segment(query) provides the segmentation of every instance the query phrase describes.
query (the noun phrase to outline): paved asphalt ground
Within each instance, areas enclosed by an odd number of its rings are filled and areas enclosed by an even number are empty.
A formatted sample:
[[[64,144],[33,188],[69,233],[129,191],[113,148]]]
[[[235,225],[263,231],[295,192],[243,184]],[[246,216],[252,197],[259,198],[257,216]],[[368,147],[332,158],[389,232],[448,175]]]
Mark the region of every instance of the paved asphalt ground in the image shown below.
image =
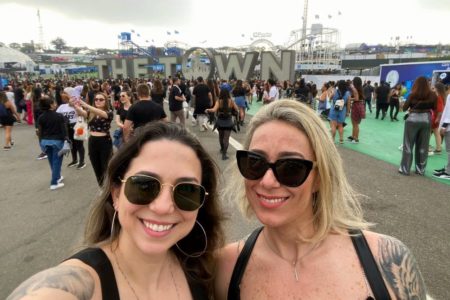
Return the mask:
[[[35,159],[39,151],[37,140],[32,126],[18,125],[14,127],[13,134],[16,144],[13,150],[0,152],[1,177],[0,186],[0,218],[1,222],[0,245],[0,299],[4,299],[18,284],[36,272],[55,265],[72,253],[79,243],[83,232],[83,225],[87,211],[98,190],[90,162],[84,170],[69,169],[65,167],[69,161],[66,157],[62,169],[66,186],[62,189],[50,192],[49,188],[50,170],[46,160],[40,161]],[[387,163],[341,147],[339,151],[345,163],[345,169],[351,183],[364,197],[362,202],[368,220],[377,224],[374,228],[375,231],[397,237],[409,247],[416,257],[431,295],[436,299],[450,299],[450,187],[432,180],[414,175],[407,177],[398,174],[396,166]],[[223,203],[229,219],[225,225],[228,242],[246,236],[258,223],[244,220],[234,206]],[[219,148],[217,134],[210,131],[200,132],[188,122],[188,127],[194,131],[217,161],[223,171],[229,162],[220,160]],[[239,142],[243,140],[245,129],[239,133],[232,133],[232,137]],[[0,129],[0,140],[3,144],[4,132]],[[230,157],[234,156],[234,149],[231,149]],[[225,183],[225,175],[221,181]]]

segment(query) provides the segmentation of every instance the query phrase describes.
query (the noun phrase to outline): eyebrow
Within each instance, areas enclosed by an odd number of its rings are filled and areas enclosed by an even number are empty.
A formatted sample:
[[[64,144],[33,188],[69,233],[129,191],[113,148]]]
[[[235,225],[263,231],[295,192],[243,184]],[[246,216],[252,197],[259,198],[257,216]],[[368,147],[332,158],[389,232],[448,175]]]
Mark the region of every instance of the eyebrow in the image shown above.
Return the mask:
[[[302,153],[293,151],[284,151],[279,153],[278,152],[278,157],[282,157],[297,156],[303,158],[301,159],[306,159],[304,155]],[[249,151],[257,153],[262,155],[266,157],[267,157],[267,153],[265,151],[257,149],[249,149]]]
[[[134,174],[129,176],[144,175],[145,175],[153,177],[161,181],[161,183],[163,183],[165,182],[162,182],[162,178],[158,174],[148,171],[139,171]],[[180,177],[176,179],[175,184],[182,182],[190,182],[199,183],[199,181],[197,178],[193,177]]]

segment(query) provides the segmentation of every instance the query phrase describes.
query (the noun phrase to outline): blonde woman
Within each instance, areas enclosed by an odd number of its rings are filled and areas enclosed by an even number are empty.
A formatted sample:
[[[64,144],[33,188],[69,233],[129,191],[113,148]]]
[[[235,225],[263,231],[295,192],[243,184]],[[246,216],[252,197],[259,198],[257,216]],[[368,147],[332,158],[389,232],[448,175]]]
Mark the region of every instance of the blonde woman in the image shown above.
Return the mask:
[[[113,118],[113,113],[110,107],[110,102],[107,95],[101,92],[97,92],[94,97],[94,105],[92,106],[83,101],[80,100],[76,102],[75,107],[77,114],[88,119],[88,124],[90,135],[88,142],[89,157],[96,176],[97,181],[100,187],[102,185],[105,171],[112,154],[112,142],[110,134],[110,129]]]
[[[324,123],[309,107],[295,101],[281,100],[262,107],[250,122],[242,149],[236,152],[237,163],[228,188],[229,194],[238,204],[247,216],[254,215],[264,225],[252,233],[246,240],[230,244],[220,252],[216,283],[216,299],[291,299],[301,297],[305,299],[425,299],[425,285],[414,258],[406,246],[397,239],[366,230],[370,225],[365,221],[355,192],[347,181],[342,161]],[[357,253],[364,253],[360,259]]]

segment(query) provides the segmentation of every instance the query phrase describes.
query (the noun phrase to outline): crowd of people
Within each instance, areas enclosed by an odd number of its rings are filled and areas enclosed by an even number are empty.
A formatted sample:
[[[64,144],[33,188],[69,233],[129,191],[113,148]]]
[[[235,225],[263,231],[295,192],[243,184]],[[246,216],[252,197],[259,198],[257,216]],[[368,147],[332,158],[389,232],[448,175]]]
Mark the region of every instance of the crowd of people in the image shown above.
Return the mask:
[[[38,273],[26,280],[14,290],[8,299],[70,299],[74,297],[88,299],[229,299],[251,298],[267,299],[304,297],[310,299],[336,298],[359,299],[426,298],[426,288],[418,266],[412,254],[404,244],[397,239],[367,230],[371,224],[364,220],[357,194],[349,184],[334,142],[326,124],[314,110],[298,101],[288,100],[275,100],[260,109],[248,123],[243,149],[237,151],[231,166],[235,173],[231,176],[224,193],[219,193],[217,165],[199,139],[181,123],[154,120],[134,131],[111,158],[102,177],[101,192],[91,206],[85,229],[83,249],[56,266]],[[238,242],[224,245],[223,214],[220,203],[221,197],[235,199],[245,216],[254,215],[263,224],[248,237]],[[93,106],[82,100],[70,98],[78,114],[85,116],[94,132],[105,133],[113,119],[104,93],[96,92]],[[63,116],[55,112],[56,101],[45,95],[40,104],[39,128],[53,118],[60,124]],[[211,110],[224,113],[235,106],[227,89],[221,89],[218,99]],[[103,140],[99,144],[110,146],[104,135],[93,135]],[[44,136],[41,143],[57,147]],[[62,125],[61,136],[67,133]],[[59,179],[55,173],[52,179]]]
[[[441,153],[447,126],[443,112],[448,98],[448,88],[438,82],[432,88],[425,77],[417,79],[408,98],[404,98],[407,91],[403,83],[391,87],[384,81],[372,86],[370,81],[363,82],[359,76],[350,81],[324,82],[319,92],[315,84],[305,82],[304,78],[292,83],[288,81],[278,82],[272,79],[266,81],[220,80],[204,80],[201,76],[194,80],[186,80],[176,77],[164,79],[106,80],[96,80],[13,82],[0,93],[1,124],[5,131],[5,141],[4,150],[10,150],[13,146],[12,130],[15,122],[22,122],[35,125],[41,151],[37,158],[50,160],[49,155],[60,154],[66,140],[69,142],[72,161],[66,165],[81,170],[86,166],[85,157],[84,139],[74,139],[77,123],[84,123],[89,133],[87,140],[88,155],[99,185],[101,185],[106,167],[113,153],[113,147],[119,148],[147,123],[157,120],[168,120],[185,125],[185,119],[189,117],[189,106],[193,114],[191,126],[199,126],[199,131],[208,131],[208,122],[214,122],[219,134],[219,142],[223,161],[229,158],[227,153],[231,132],[245,125],[245,113],[255,101],[266,105],[280,99],[294,99],[312,108],[325,120],[329,122],[331,136],[334,141],[337,131],[339,138],[338,143],[342,144],[346,140],[351,143],[360,143],[360,123],[375,105],[375,119],[384,120],[389,113],[391,122],[396,122],[400,110],[407,111],[410,118],[406,119],[399,174],[409,175],[413,156],[416,160],[416,173],[423,176],[428,156]],[[50,110],[63,115],[67,126],[65,132],[54,132],[55,126],[39,121],[40,115],[49,109],[41,107],[42,98],[55,101],[50,106]],[[55,158],[56,164],[49,163],[52,171],[51,190],[58,189],[64,186],[59,159]],[[434,176],[449,180],[449,169],[435,169]],[[352,130],[350,137],[344,138],[344,130],[348,116],[351,122]],[[429,148],[430,134],[434,134],[436,149]],[[163,106],[165,99],[169,104],[169,117]],[[52,147],[41,140],[57,140]],[[420,121],[415,120],[419,113],[424,120]],[[117,127],[111,136],[111,125]],[[412,124],[421,124],[421,131]]]
[[[5,151],[13,146],[11,132],[14,121],[35,123],[40,147],[49,162],[51,171],[50,190],[65,187],[61,169],[64,152],[71,152],[71,162],[66,166],[82,169],[86,166],[84,142],[88,143],[88,155],[101,192],[90,210],[84,237],[84,249],[57,266],[37,274],[18,287],[8,299],[36,299],[80,295],[85,299],[145,299],[149,298],[192,299],[289,298],[300,290],[306,298],[349,298],[373,299],[408,298],[425,299],[426,289],[417,264],[407,247],[396,239],[369,231],[370,223],[364,220],[357,195],[348,183],[336,148],[335,135],[339,133],[339,144],[344,142],[343,129],[347,117],[351,118],[352,134],[346,139],[352,143],[359,143],[359,125],[376,102],[376,118],[385,119],[389,105],[391,121],[395,122],[400,108],[408,112],[405,127],[400,174],[409,175],[414,153],[416,173],[423,175],[426,167],[430,134],[445,135],[446,150],[450,157],[450,102],[444,86],[437,84],[432,88],[424,76],[417,79],[408,98],[403,102],[402,85],[391,88],[384,82],[375,87],[357,77],[350,81],[326,82],[318,92],[315,86],[302,80],[291,83],[205,80],[200,77],[190,82],[176,77],[163,80],[136,80],[53,82],[25,83],[24,97],[25,102],[8,100],[7,91],[0,92],[0,121],[5,130]],[[200,141],[185,125],[187,107],[192,107],[192,126],[199,126],[201,131],[208,131],[207,121],[215,120],[223,160],[229,159],[228,152],[230,134],[238,126],[246,126],[246,140],[231,164],[234,171],[222,197],[235,199],[245,215],[255,215],[262,225],[244,240],[224,246],[223,217],[219,199],[217,166]],[[248,123],[244,114],[254,100],[264,104]],[[446,167],[435,171],[435,176],[450,179],[450,162]],[[48,281],[51,276],[59,283],[49,288]],[[269,285],[266,276],[267,270],[273,273]],[[169,118],[163,104],[168,99]],[[89,131],[89,137],[80,132],[80,128]],[[111,137],[113,120],[117,128]],[[18,83],[12,90],[22,89]]]

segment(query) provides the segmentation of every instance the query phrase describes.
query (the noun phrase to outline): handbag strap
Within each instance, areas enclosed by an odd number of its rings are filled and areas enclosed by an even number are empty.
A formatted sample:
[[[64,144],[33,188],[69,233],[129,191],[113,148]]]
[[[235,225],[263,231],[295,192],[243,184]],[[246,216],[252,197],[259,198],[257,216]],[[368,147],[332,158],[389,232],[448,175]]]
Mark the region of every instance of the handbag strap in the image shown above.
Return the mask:
[[[227,299],[238,300],[240,299],[240,284],[248,262],[254,247],[257,239],[264,227],[261,227],[254,230],[251,234],[246,241],[234,267],[230,282],[228,289],[228,294]]]
[[[391,298],[384,281],[379,269],[376,263],[372,253],[369,247],[364,235],[361,230],[348,230],[351,235],[351,239],[361,264],[364,270],[365,275],[373,293],[375,299],[380,300],[390,300]]]

